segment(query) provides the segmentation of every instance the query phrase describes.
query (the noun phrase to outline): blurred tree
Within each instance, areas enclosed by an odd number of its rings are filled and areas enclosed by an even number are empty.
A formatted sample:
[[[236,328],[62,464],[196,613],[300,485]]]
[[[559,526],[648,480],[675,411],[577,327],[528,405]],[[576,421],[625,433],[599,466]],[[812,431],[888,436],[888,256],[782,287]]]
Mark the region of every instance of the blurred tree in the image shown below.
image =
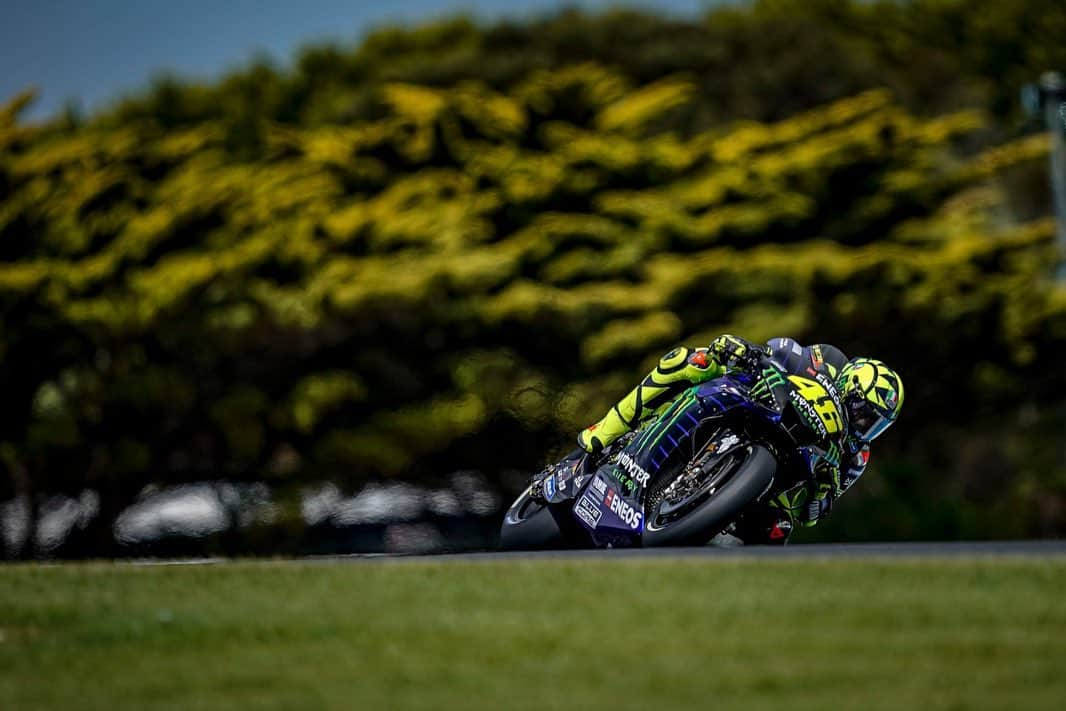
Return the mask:
[[[204,87],[167,79],[100,116],[30,127],[17,120],[25,95],[0,111],[0,313],[0,461],[5,495],[97,490],[102,496],[91,550],[107,553],[114,517],[149,483],[178,483],[222,476],[287,485],[328,478],[351,486],[383,475],[428,478],[471,466],[490,472],[532,467],[610,404],[663,350],[729,330],[757,339],[783,334],[838,343],[850,353],[875,354],[898,367],[908,384],[908,413],[874,460],[885,482],[840,515],[849,527],[889,501],[910,513],[882,529],[895,536],[1063,533],[1066,526],[1061,445],[1066,380],[1058,355],[1066,336],[1066,292],[1050,278],[1057,257],[1046,205],[1011,196],[1047,157],[1044,137],[1020,135],[1001,117],[997,85],[1059,55],[1030,14],[1056,20],[1055,5],[1031,0],[989,5],[995,24],[957,2],[865,3],[780,1],[712,11],[698,23],[666,20],[628,11],[481,27],[466,20],[374,33],[358,49],[308,48],[291,71],[260,64]],[[971,481],[977,461],[995,461],[996,501]],[[996,458],[966,455],[989,440],[1003,443]],[[1010,19],[1033,30],[1030,44],[1012,37]],[[918,57],[939,59],[918,72]]]

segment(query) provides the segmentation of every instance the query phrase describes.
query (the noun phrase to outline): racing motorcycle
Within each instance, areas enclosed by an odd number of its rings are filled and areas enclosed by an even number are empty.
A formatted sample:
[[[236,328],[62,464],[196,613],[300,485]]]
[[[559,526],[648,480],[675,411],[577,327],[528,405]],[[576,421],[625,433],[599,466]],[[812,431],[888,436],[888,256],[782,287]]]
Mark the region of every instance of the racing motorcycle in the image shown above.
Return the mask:
[[[822,458],[839,465],[841,452],[837,442],[844,424],[843,409],[835,386],[824,374],[793,375],[761,352],[728,374],[686,390],[664,413],[636,431],[619,438],[606,449],[597,469],[588,472],[579,458],[551,465],[537,475],[507,511],[500,531],[503,549],[563,547],[624,547],[704,544],[749,511],[784,493],[793,496],[812,483],[816,466]]]

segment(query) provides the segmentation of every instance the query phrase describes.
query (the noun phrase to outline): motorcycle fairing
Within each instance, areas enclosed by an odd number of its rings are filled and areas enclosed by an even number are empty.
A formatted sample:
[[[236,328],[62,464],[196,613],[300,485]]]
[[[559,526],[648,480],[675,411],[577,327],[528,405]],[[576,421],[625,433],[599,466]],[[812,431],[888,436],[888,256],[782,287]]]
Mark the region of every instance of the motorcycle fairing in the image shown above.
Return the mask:
[[[631,498],[624,496],[620,487],[602,472],[597,472],[574,503],[573,512],[576,519],[588,532],[595,544],[602,546],[622,546],[635,545],[639,540],[643,527],[643,513],[639,503]]]

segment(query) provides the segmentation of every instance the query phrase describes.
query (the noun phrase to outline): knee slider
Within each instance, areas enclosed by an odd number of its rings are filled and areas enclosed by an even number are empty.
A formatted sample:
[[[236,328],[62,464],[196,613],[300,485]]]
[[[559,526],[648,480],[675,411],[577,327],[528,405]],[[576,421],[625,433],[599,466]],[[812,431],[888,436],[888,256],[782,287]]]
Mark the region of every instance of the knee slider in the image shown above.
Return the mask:
[[[662,375],[669,375],[685,368],[687,364],[687,360],[690,352],[688,348],[684,347],[679,347],[666,354],[660,360],[656,370]]]

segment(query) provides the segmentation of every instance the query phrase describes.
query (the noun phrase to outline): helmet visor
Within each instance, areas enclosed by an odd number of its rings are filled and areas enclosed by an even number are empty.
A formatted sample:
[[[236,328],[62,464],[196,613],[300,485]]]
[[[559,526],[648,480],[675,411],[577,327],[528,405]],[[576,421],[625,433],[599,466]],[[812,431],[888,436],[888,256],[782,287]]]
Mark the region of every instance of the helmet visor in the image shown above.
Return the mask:
[[[859,439],[865,442],[873,441],[892,424],[893,420],[881,414],[863,400],[849,406],[849,417],[853,434]]]

